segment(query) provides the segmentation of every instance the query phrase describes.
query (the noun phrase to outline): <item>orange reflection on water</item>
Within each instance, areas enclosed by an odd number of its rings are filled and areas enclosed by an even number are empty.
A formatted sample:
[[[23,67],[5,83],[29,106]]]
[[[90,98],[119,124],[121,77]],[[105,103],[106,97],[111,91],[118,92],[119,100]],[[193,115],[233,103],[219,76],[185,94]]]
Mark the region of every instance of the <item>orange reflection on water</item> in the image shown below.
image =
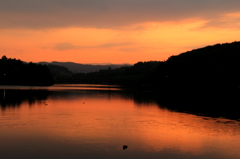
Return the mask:
[[[22,102],[21,107],[12,108],[8,108],[4,111],[1,111],[1,119],[2,123],[0,125],[6,132],[14,129],[19,131],[34,132],[34,134],[42,134],[77,145],[81,143],[96,145],[106,145],[107,149],[116,148],[124,144],[129,145],[129,150],[141,150],[147,152],[160,152],[164,150],[172,149],[187,153],[198,155],[205,153],[217,153],[221,155],[233,157],[240,156],[238,149],[240,146],[240,133],[239,122],[222,119],[210,118],[197,116],[184,113],[174,112],[164,109],[159,108],[157,104],[153,103],[143,104],[136,103],[130,96],[123,96],[116,93],[102,93],[91,91],[65,91],[65,95],[54,93],[47,99],[43,101],[38,101],[30,105],[26,102]]]

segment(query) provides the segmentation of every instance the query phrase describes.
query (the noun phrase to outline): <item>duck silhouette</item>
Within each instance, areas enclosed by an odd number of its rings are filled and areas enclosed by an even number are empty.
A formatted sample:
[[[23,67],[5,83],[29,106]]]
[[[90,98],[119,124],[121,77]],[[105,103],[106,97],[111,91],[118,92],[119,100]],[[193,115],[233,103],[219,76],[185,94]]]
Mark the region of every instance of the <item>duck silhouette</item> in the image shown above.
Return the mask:
[[[127,149],[129,147],[127,145],[123,145],[123,150]]]

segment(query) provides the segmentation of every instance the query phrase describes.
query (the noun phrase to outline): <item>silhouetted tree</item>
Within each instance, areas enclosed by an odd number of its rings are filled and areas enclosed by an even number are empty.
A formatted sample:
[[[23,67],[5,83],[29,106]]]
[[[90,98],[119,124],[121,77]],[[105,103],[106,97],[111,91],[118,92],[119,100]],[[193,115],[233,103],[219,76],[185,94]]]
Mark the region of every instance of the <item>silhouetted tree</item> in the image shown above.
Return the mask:
[[[4,55],[0,61],[0,84],[11,85],[51,85],[54,83],[53,78],[49,71],[48,67],[44,65],[35,64],[30,62],[31,63],[23,63],[22,61],[14,59],[8,58]]]
[[[2,57],[2,60],[7,60],[7,58],[4,54]]]

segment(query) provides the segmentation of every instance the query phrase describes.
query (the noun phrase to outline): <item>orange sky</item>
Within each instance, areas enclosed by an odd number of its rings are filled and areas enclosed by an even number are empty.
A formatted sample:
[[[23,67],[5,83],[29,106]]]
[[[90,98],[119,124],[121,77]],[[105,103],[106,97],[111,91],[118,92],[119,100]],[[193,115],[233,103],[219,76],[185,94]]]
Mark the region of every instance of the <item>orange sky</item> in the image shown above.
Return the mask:
[[[79,11],[72,6],[63,7],[67,1],[61,0],[62,4],[57,7],[53,5],[48,7],[56,10],[50,12],[46,6],[41,6],[35,1],[29,4],[28,8],[20,2],[16,4],[15,8],[10,5],[14,0],[3,3],[0,14],[5,15],[5,17],[0,17],[0,31],[1,35],[0,40],[0,53],[10,58],[16,58],[28,62],[34,62],[45,61],[49,62],[54,61],[84,63],[111,63],[115,64],[126,63],[134,64],[140,61],[146,61],[155,60],[159,61],[166,60],[169,56],[179,54],[194,49],[218,43],[222,43],[238,41],[240,36],[240,12],[236,11],[236,6],[239,2],[234,2],[230,5],[231,0],[218,6],[219,10],[214,5],[214,1],[201,3],[209,3],[209,7],[200,7],[201,10],[197,10],[197,4],[183,0],[184,3],[191,3],[193,9],[187,12],[185,10],[187,6],[181,8],[180,4],[171,3],[164,0],[163,2],[173,13],[163,7],[161,12],[158,13],[158,8],[153,5],[158,5],[161,10],[161,4],[156,4],[151,0],[148,5],[144,8],[134,0],[125,3],[117,4],[113,4],[106,0],[102,0],[102,4],[96,5],[84,4],[92,10],[83,9]],[[130,5],[131,2],[136,5],[136,9],[127,10],[123,11],[125,5]],[[48,3],[56,1],[51,0]],[[48,10],[51,14],[47,14]],[[38,4],[41,7],[37,8]],[[28,2],[24,0],[21,2]]]

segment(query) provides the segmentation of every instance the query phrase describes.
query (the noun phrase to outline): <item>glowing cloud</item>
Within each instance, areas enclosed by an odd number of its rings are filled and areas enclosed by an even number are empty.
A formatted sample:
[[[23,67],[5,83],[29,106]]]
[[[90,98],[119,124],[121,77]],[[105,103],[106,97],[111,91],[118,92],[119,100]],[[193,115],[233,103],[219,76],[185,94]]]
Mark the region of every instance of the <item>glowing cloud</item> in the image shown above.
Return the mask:
[[[118,1],[114,0],[92,0],[88,1],[84,0],[41,0],[43,1],[35,0],[22,0],[20,1],[12,0],[1,1],[0,6],[0,28],[33,28],[72,27],[86,27],[109,28],[117,28],[131,24],[142,23],[152,21],[158,22],[169,21],[177,21],[185,19],[189,19],[197,17],[203,19],[212,19],[220,17],[224,14],[232,13],[239,11],[240,1],[232,0],[203,0],[199,1],[187,0],[163,0],[159,1],[153,0],[124,0]]]

